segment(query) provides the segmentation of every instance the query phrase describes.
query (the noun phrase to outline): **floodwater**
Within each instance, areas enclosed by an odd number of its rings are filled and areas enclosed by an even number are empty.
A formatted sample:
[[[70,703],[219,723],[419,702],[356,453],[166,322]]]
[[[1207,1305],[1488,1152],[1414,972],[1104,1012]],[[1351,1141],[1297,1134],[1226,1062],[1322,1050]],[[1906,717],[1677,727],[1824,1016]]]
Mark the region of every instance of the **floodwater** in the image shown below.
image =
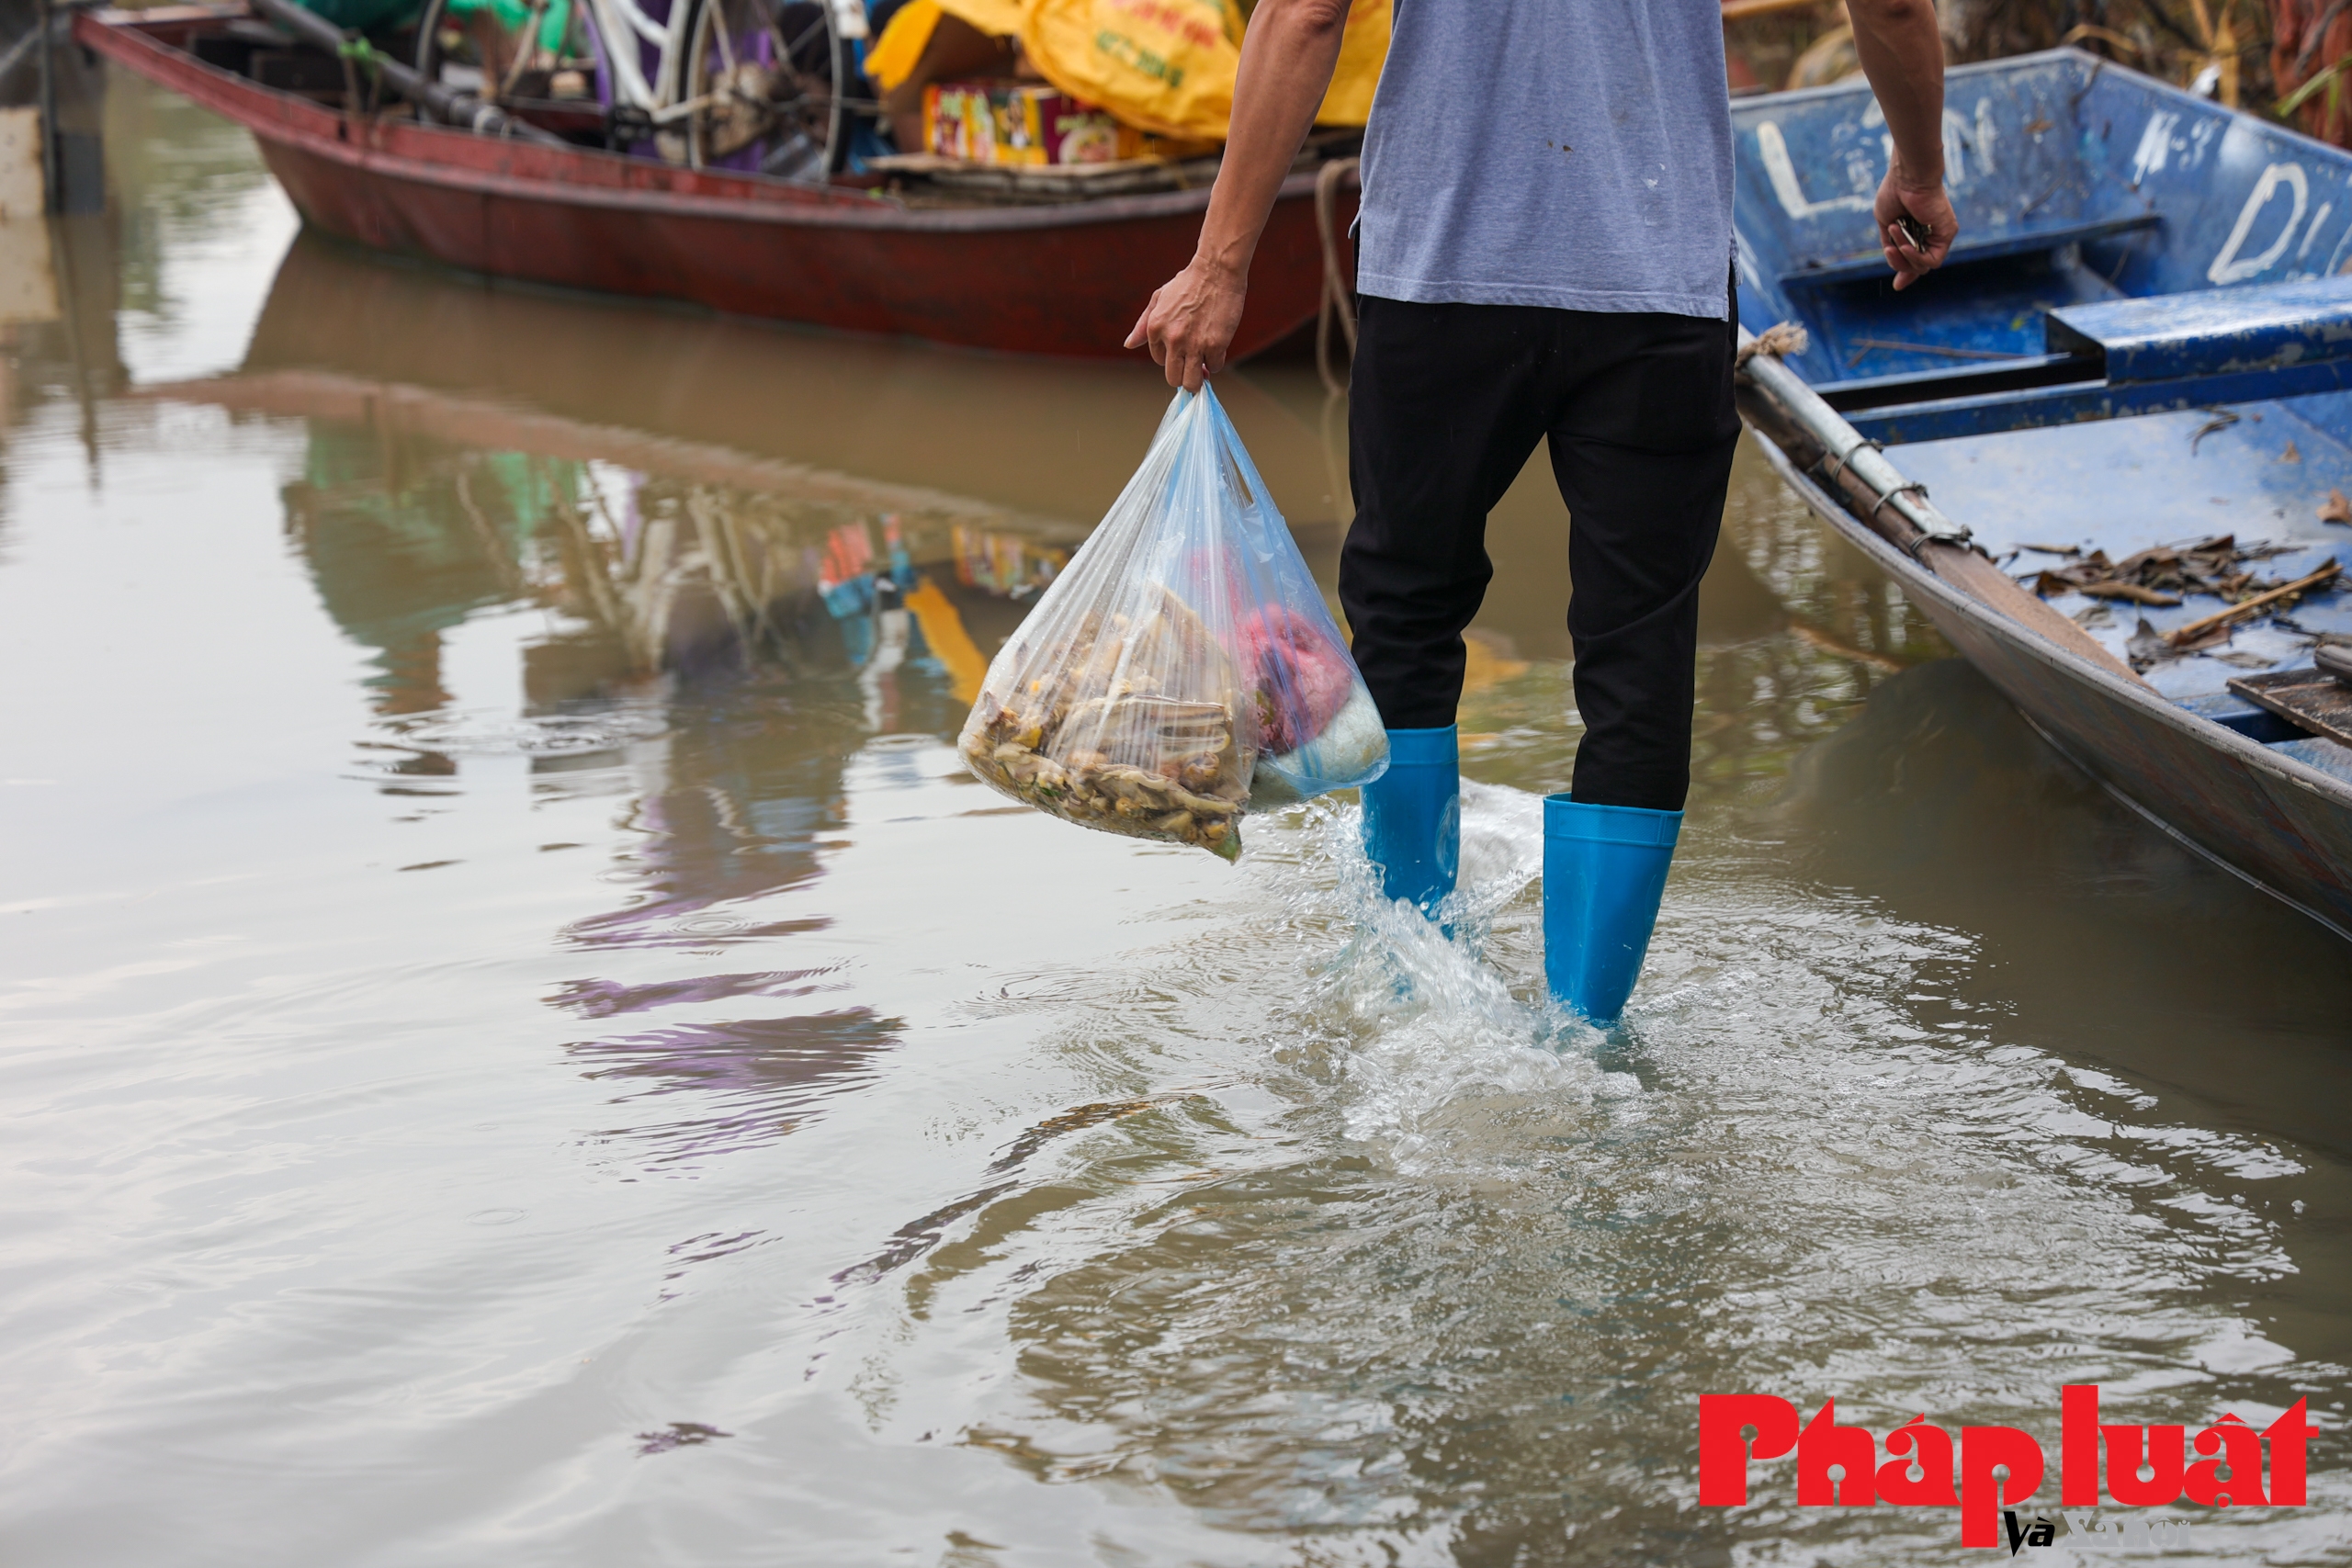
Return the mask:
[[[2023,1425],[2055,1456],[2059,1385],[2100,1382],[2110,1420],[2261,1424],[2305,1398],[2317,1426],[2308,1507],[2176,1510],[2184,1561],[2323,1563],[2352,1554],[2345,1405],[2352,1355],[2352,964],[2336,939],[2175,847],[2059,761],[1747,455],[1706,600],[1697,793],[1647,976],[1621,1032],[1558,1032],[1538,1007],[1536,799],[1565,783],[1571,749],[1558,504],[1532,477],[1505,502],[1466,707],[1470,908],[1453,944],[1370,899],[1346,801],[1253,823],[1239,867],[1023,814],[962,776],[950,747],[976,669],[1139,456],[1165,398],[1146,371],[1011,363],[485,287],[304,238],[240,132],[119,81],[109,113],[117,212],[10,243],[6,407],[0,466],[0,1100],[8,1110],[0,1230],[0,1556],[12,1564],[1469,1564],[1956,1562],[1951,1509],[1795,1509],[1789,1461],[1761,1466],[1748,1508],[1696,1506],[1695,1396],[1770,1392],[1884,1433],[1905,1419]],[[1299,363],[1226,378],[1234,416],[1327,582],[1344,512],[1337,416]],[[899,611],[860,598],[892,527],[921,578]]]

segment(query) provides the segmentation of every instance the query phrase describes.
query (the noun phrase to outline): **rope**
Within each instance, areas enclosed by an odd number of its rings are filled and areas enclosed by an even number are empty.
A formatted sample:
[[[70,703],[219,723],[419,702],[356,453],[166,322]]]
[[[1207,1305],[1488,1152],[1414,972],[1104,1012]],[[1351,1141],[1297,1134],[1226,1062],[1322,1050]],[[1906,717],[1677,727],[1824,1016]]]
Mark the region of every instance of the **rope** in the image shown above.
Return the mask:
[[[1876,440],[1863,439],[1843,452],[1835,456],[1827,464],[1827,477],[1832,484],[1838,482],[1853,457],[1865,449],[1883,453],[1883,446]]]
[[[1323,265],[1323,288],[1317,321],[1316,365],[1326,391],[1337,397],[1348,389],[1329,360],[1329,327],[1336,317],[1351,359],[1357,344],[1358,330],[1350,279],[1341,267],[1334,220],[1340,183],[1359,171],[1360,160],[1352,157],[1328,161],[1318,172],[1316,188],[1316,215]]]
[[[379,73],[384,58],[365,37],[355,34],[346,34],[338,46],[336,52],[339,59],[368,72],[372,80]]]
[[[1899,547],[1917,561],[1928,543],[1943,543],[1961,547],[1974,547],[1973,539],[1966,526],[1930,527],[1907,515],[1904,520],[1917,530],[1914,539]],[[1820,465],[1828,482],[1835,486],[1849,472],[1851,460],[1866,449],[1883,453],[1883,446],[1873,438],[1859,440],[1844,451],[1825,457]],[[1914,495],[1920,505],[1927,506],[1931,499],[1926,483],[1908,480],[1877,495],[1866,519],[1875,525],[1881,513],[1900,495]]]
[[[381,87],[383,57],[365,37],[356,32],[345,32],[334,51],[345,78],[345,117],[353,121],[373,117]],[[362,95],[358,76],[363,71],[368,77],[368,91]]]
[[[1769,328],[1736,351],[1735,369],[1746,367],[1752,358],[1760,354],[1777,359],[1805,353],[1809,347],[1809,335],[1804,326],[1789,321],[1782,321]]]
[[[1833,489],[1848,481],[1871,493],[1874,502],[1863,519],[1874,527],[1887,506],[1904,494],[1915,497],[1916,516],[1898,510],[1898,517],[1915,530],[1913,538],[1897,546],[1917,561],[1927,544],[1940,543],[1983,554],[1965,525],[1954,525],[1933,511],[1927,486],[1917,481],[1899,481],[1882,493],[1875,481],[1852,471],[1851,462],[1866,450],[1883,453],[1881,442],[1862,436],[1814,394],[1794,371],[1783,366],[1764,376],[1750,372],[1750,378],[1805,437],[1824,449],[1813,467]],[[1807,350],[1810,339],[1803,326],[1783,321],[1747,340],[1737,350],[1736,367],[1745,367],[1759,355],[1775,360]],[[1830,442],[1845,442],[1842,451],[1829,451]]]
[[[1874,523],[1880,512],[1897,497],[1907,493],[1916,495],[1919,502],[1926,503],[1930,500],[1928,488],[1923,482],[1912,481],[1899,486],[1882,494],[1874,504],[1869,515]],[[1956,536],[1952,534],[1923,529],[1921,533],[1922,539],[1943,538],[1950,542]],[[1958,533],[1958,537],[1965,537],[1963,530]]]

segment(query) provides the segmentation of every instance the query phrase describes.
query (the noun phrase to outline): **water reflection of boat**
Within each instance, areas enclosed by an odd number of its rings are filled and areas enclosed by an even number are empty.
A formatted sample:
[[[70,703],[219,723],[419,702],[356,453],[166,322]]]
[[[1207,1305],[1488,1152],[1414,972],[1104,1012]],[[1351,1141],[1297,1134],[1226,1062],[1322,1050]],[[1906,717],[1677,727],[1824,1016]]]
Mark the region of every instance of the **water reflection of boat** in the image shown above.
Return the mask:
[[[334,622],[372,654],[375,722],[359,772],[406,811],[435,811],[520,752],[537,802],[610,795],[624,804],[630,851],[601,875],[628,893],[565,924],[559,945],[579,955],[657,951],[707,959],[741,953],[750,962],[686,978],[589,978],[563,983],[548,1001],[597,1029],[565,1047],[583,1076],[607,1085],[625,1112],[607,1136],[650,1168],[678,1168],[775,1140],[867,1079],[899,1038],[899,1021],[836,998],[823,972],[759,968],[761,947],[825,923],[820,917],[735,914],[813,883],[845,814],[844,773],[878,736],[952,728],[965,706],[949,638],[978,660],[955,600],[994,602],[957,582],[955,547],[1006,519],[979,504],[640,435],[621,446],[641,468],[612,461],[610,434],[412,389],[288,372],[164,389],[162,395],[305,419],[300,473],[282,487],[288,533]],[[528,605],[543,611],[510,637],[522,660],[520,708],[486,707],[447,669],[452,639]],[[484,448],[447,438],[467,429],[509,443]],[[693,1003],[699,1017],[640,1017]]]
[[[1790,320],[1808,329],[1811,345],[1786,361],[1805,380],[1746,402],[1777,465],[1811,507],[1890,574],[2036,727],[2117,795],[2175,835],[2352,936],[2352,748],[2245,699],[2250,675],[2310,662],[2322,637],[2352,637],[2352,594],[2327,578],[2238,629],[2198,627],[2238,596],[2352,562],[2352,539],[2323,519],[2332,490],[2351,488],[2352,279],[2337,275],[2352,247],[2352,156],[2070,51],[1955,70],[1949,82],[1946,144],[1964,236],[1948,268],[1898,299],[1887,286],[1869,208],[1885,153],[1875,104],[1859,85],[1747,99],[1737,104],[1741,320],[1753,332]],[[2168,593],[2073,570],[2225,534],[2281,547],[2225,581],[2199,578]],[[2047,608],[1911,526],[1932,513],[1901,498],[1921,486],[1985,548],[2053,592]],[[1859,442],[1899,447],[1884,483],[1855,477],[1876,464]],[[2106,597],[2055,592],[2067,573]]]
[[[599,151],[495,140],[409,119],[361,115],[207,62],[196,52],[199,40],[232,44],[251,24],[241,6],[81,13],[74,32],[83,46],[247,128],[305,220],[328,233],[482,274],[609,293],[680,300],[724,311],[1015,353],[1102,358],[1132,357],[1120,344],[1150,292],[1191,258],[1208,193],[1204,187],[1036,206],[916,207],[869,190],[664,164]],[[1317,232],[1315,174],[1287,180],[1262,243],[1236,349],[1246,356],[1285,338],[1313,318],[1322,298],[1324,266]],[[1334,218],[1343,230],[1353,210],[1351,190]]]
[[[484,288],[437,270],[404,265],[305,231],[288,248],[250,338],[243,371],[321,370],[368,381],[408,384],[560,416],[605,434],[660,437],[980,501],[1014,518],[1092,522],[1122,487],[1167,406],[1167,388],[1128,365],[1038,362],[941,353],[915,344],[817,336],[541,292]],[[1250,378],[1226,378],[1219,391],[1293,525],[1326,527],[1344,513],[1343,460],[1283,405]]]
[[[867,637],[883,659],[941,662],[957,689],[974,693],[984,663],[1085,531],[1161,415],[1166,389],[1124,367],[1034,365],[941,355],[917,348],[752,333],[720,322],[664,318],[654,333],[640,311],[461,286],[438,274],[385,264],[304,234],[283,259],[238,373],[143,393],[367,430],[389,450],[437,453],[434,462],[481,465],[495,452],[580,468],[573,567],[556,595],[605,630],[593,656],[581,637],[569,638],[561,682],[534,689],[541,696],[662,669],[699,669],[756,654],[813,668],[849,669]],[[831,615],[820,570],[835,529],[867,530],[871,552],[893,525],[917,577],[876,618]],[[1261,442],[1276,493],[1331,505],[1333,479],[1318,442]],[[1296,429],[1296,418],[1261,391],[1237,382],[1232,398],[1244,426]],[[1328,569],[1337,527],[1307,521],[1301,542]]]
[[[548,661],[566,678],[533,696],[548,702],[657,671],[699,671],[762,657],[793,667],[865,669],[933,660],[967,695],[976,694],[988,651],[1018,622],[1030,584],[975,570],[975,561],[1023,562],[1049,574],[1076,542],[1080,530],[918,487],[881,483],[712,446],[574,422],[489,400],[317,372],[277,371],[149,389],[148,396],[311,420],[311,475],[287,491],[289,519],[300,536],[324,550],[344,525],[424,534],[397,547],[452,557],[476,582],[468,592],[414,571],[386,579],[427,592],[435,609],[413,629],[400,617],[338,609],[338,618],[385,656],[393,712],[431,709],[442,700],[415,641],[456,622],[481,598],[526,592],[571,613],[594,632],[564,638],[571,657]],[[322,583],[328,595],[383,592],[366,572]]]

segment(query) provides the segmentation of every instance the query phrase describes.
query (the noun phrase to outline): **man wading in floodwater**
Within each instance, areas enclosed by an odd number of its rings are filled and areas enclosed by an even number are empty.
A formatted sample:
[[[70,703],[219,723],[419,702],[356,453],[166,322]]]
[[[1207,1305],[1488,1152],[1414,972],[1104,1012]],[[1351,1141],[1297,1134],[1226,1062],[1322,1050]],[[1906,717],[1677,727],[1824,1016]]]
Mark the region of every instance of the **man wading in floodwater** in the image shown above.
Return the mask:
[[[1733,153],[1719,0],[1396,0],[1393,39],[1365,134],[1359,243],[1360,335],[1351,387],[1351,474],[1357,513],[1343,551],[1339,586],[1359,664],[1390,732],[1391,771],[1363,792],[1365,841],[1386,893],[1432,911],[1454,885],[1459,835],[1456,716],[1468,626],[1493,571],[1482,542],[1487,515],[1544,437],[1568,511],[1575,694],[1584,728],[1570,793],[1546,801],[1546,967],[1558,999],[1597,1023],[1618,1016],[1646,949],[1688,790],[1699,585],[1714,547],[1739,425],[1733,404]],[[1228,143],[1193,263],[1154,294],[1128,344],[1147,344],[1172,383],[1194,389],[1224,366],[1243,307],[1249,265],[1273,200],[1333,74],[1349,0],[1259,0],[1244,39]],[[1848,0],[1857,48],[1895,149],[1874,212],[1898,289],[1941,263],[1958,231],[1941,180],[1942,52],[1931,0]]]

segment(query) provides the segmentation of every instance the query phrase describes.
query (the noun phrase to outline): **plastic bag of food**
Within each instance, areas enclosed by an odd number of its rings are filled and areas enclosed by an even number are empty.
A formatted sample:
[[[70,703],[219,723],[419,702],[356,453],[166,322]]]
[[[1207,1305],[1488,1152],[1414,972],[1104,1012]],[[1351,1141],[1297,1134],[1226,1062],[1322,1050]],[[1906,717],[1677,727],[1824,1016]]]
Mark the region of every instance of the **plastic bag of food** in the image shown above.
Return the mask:
[[[976,775],[1014,799],[1086,827],[1204,847],[1229,861],[1239,855],[1241,815],[1373,781],[1387,767],[1386,732],[1338,628],[1237,433],[1211,390],[1177,394],[1143,462],[1104,519],[992,662],[958,745]]]

